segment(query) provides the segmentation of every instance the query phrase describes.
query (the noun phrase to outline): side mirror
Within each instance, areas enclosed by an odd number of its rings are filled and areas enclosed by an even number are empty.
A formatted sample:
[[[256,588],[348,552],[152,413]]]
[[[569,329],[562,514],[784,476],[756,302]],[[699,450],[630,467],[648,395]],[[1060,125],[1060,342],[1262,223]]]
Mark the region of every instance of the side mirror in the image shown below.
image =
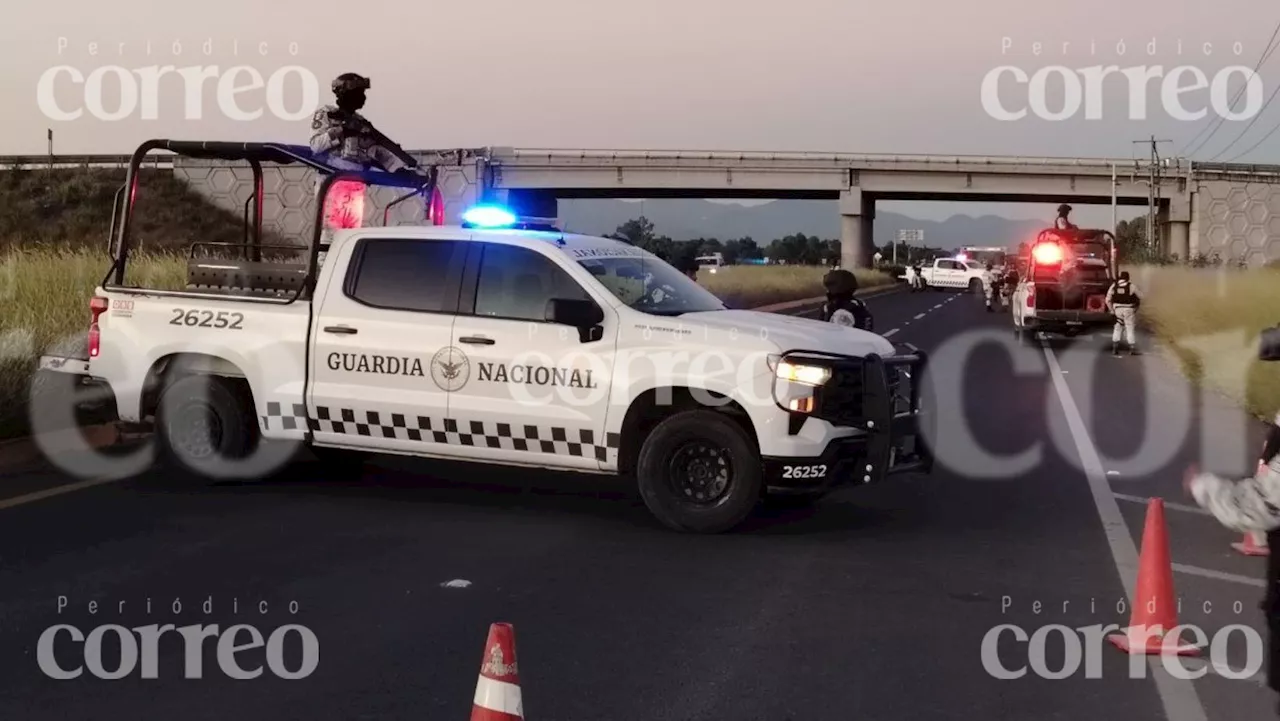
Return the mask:
[[[544,315],[546,321],[578,328],[581,342],[598,341],[602,336],[602,330],[599,326],[604,320],[604,312],[598,305],[589,300],[555,298],[548,300]]]

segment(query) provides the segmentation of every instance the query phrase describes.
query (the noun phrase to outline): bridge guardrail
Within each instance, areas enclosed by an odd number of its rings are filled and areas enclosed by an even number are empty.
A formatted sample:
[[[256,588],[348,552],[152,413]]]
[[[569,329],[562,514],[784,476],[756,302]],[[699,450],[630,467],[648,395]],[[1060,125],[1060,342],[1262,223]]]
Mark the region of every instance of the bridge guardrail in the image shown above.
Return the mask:
[[[485,156],[495,165],[530,166],[562,165],[581,167],[613,165],[620,162],[659,165],[673,163],[708,163],[730,165],[749,165],[754,163],[795,164],[811,167],[869,167],[877,169],[908,166],[942,167],[949,166],[999,168],[1027,167],[1060,171],[1085,170],[1094,173],[1109,172],[1113,165],[1122,174],[1147,171],[1148,161],[1131,159],[915,154],[874,154],[803,152],[573,149],[537,148],[482,148],[461,150],[410,150],[410,154],[422,158],[433,156],[443,159],[459,152],[468,157]],[[38,169],[84,167],[126,168],[130,155],[100,154],[0,155],[0,168]],[[1167,169],[1166,173],[1184,177],[1190,172],[1200,178],[1254,178],[1273,181],[1280,179],[1280,165],[1191,161],[1189,168]],[[168,169],[173,168],[173,157],[155,153],[146,160],[149,167]]]

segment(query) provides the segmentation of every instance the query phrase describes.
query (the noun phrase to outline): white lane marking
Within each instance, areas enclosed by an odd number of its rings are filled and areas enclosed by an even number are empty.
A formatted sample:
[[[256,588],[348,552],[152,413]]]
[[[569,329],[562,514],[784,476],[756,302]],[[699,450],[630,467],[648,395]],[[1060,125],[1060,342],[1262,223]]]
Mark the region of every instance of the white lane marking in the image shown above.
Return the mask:
[[[938,304],[934,306],[933,307],[934,310],[942,308],[942,304]]]
[[[1257,672],[1247,677],[1239,678],[1240,670],[1232,669],[1228,666],[1221,668],[1208,660],[1201,658],[1188,657],[1183,659],[1185,663],[1184,668],[1195,671],[1203,669],[1207,675],[1214,675],[1230,681],[1242,681],[1261,686],[1266,688],[1266,673]],[[1231,671],[1235,676],[1225,676],[1224,671]]]
[[[1179,563],[1171,563],[1172,569],[1178,572],[1214,579],[1234,582],[1261,588],[1265,588],[1266,584],[1264,580],[1232,573],[1223,572]]]
[[[889,330],[882,334],[882,337],[888,338],[900,331],[896,328]]]
[[[124,479],[116,478],[98,478],[62,485],[6,499],[0,500],[0,511],[9,508],[101,485],[118,481]]]
[[[441,584],[441,587],[448,588],[468,588],[472,583],[468,580],[462,579],[455,579]]]
[[[1165,509],[1180,511],[1202,515],[1210,516],[1213,515],[1206,510],[1197,506],[1189,505],[1165,501],[1164,505]],[[1114,493],[1114,497],[1119,500],[1147,505],[1150,499],[1146,497],[1136,496],[1126,494]]]
[[[921,313],[914,316],[914,320],[918,320],[924,317],[925,313]]]
[[[1131,608],[1138,569],[1138,553],[1130,532],[1107,480],[1099,455],[1090,438],[1086,427],[1063,376],[1058,362],[1050,347],[1041,346],[1048,364],[1053,385],[1086,476],[1110,549],[1114,564]],[[1163,666],[1157,655],[1147,659],[1167,721],[1209,721],[1192,682],[1173,677]]]

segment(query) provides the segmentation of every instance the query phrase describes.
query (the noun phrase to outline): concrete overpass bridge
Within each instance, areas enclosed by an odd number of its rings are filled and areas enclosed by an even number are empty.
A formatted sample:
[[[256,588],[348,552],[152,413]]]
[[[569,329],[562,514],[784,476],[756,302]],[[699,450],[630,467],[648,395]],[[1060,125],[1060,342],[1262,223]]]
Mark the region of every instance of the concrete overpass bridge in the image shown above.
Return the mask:
[[[491,147],[413,152],[422,161],[442,164],[441,187],[446,199],[446,217],[454,222],[465,207],[482,199],[509,203],[525,214],[556,218],[559,199],[613,198],[822,199],[836,201],[832,210],[840,213],[843,265],[868,265],[877,201],[917,200],[1110,204],[1114,192],[1118,204],[1146,206],[1148,164],[1130,159],[766,152],[528,149]],[[1244,258],[1253,265],[1280,257],[1280,166],[1181,162],[1163,170],[1158,215],[1165,249],[1182,257],[1217,252],[1227,259]],[[310,232],[313,215],[310,169],[275,167],[265,169],[264,225],[284,236],[302,238]],[[156,159],[227,210],[241,214],[251,190],[250,170],[217,162],[176,158]],[[407,201],[392,208],[391,224],[422,221],[422,204]],[[376,189],[366,210],[370,222],[381,222],[384,207],[396,196],[391,189]],[[49,158],[0,158],[4,165],[45,167]],[[125,160],[111,156],[85,156],[81,164],[112,165]]]

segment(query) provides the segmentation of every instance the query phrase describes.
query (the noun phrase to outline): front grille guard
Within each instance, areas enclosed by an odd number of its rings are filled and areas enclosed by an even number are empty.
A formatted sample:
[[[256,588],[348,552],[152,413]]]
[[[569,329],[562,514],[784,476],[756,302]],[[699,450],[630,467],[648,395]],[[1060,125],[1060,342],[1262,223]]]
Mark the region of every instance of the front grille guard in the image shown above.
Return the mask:
[[[832,369],[831,383],[837,382],[837,374],[855,372],[860,383],[861,402],[854,413],[836,413],[827,407],[824,386],[816,386],[814,394],[816,407],[806,415],[828,421],[839,426],[856,427],[864,431],[867,439],[864,481],[878,480],[889,474],[916,472],[928,473],[932,469],[933,456],[921,427],[922,414],[920,404],[922,382],[928,359],[927,353],[908,343],[895,344],[895,355],[885,356],[874,354],[860,357],[823,351],[800,349],[789,351],[779,358],[779,362],[825,366]],[[787,413],[796,414],[776,396],[779,383],[775,380],[773,390],[775,404]],[[908,437],[913,440],[911,451],[906,453],[901,446]],[[904,393],[904,378],[907,386]]]

